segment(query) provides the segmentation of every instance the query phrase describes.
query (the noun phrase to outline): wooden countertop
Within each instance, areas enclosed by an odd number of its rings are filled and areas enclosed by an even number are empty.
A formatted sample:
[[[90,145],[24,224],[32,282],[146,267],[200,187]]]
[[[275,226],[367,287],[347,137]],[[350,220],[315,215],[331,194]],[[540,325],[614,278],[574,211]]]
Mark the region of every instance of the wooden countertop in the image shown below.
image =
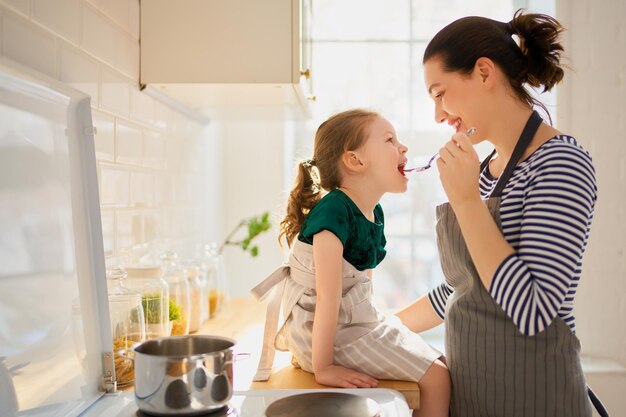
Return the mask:
[[[234,379],[233,384],[235,390],[268,389],[304,389],[329,388],[316,382],[313,374],[294,367],[290,364],[290,353],[277,351],[274,363],[274,372],[267,382],[252,382],[258,362],[262,345],[265,315],[267,302],[261,303],[250,297],[233,299],[218,316],[207,321],[198,332],[198,334],[208,334],[229,337],[236,340],[235,353],[249,353],[251,357],[243,358],[237,358],[234,367]],[[381,380],[378,387],[397,390],[404,395],[411,409],[419,409],[419,388],[417,382]]]

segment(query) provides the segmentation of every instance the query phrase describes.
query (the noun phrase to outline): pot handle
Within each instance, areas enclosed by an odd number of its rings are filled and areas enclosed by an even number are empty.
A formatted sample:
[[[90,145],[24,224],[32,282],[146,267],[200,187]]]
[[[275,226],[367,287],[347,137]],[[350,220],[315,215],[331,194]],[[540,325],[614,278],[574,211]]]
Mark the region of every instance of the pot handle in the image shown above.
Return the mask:
[[[234,356],[232,361],[235,362],[239,362],[237,361],[244,360],[250,358],[251,354],[252,353],[237,353],[232,356]]]
[[[133,363],[134,361],[134,354],[132,348],[128,348],[130,349],[123,349],[113,352],[115,353],[119,356],[132,361]]]
[[[222,371],[223,373],[224,371],[228,365],[231,365],[238,361],[248,359],[251,355],[251,353],[234,353],[232,359],[228,361],[224,361]]]

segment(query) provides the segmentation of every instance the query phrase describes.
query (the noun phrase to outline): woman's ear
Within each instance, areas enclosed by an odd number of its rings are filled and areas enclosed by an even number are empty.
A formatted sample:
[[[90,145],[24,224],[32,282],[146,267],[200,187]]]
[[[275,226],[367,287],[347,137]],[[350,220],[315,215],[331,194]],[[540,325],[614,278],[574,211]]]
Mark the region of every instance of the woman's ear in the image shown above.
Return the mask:
[[[341,156],[342,163],[346,169],[350,172],[357,172],[361,170],[364,166],[364,165],[359,156],[357,152],[353,151],[347,151]]]
[[[476,62],[474,68],[475,73],[479,76],[483,84],[485,84],[488,86],[493,83],[495,76],[496,71],[496,67],[494,63],[491,59],[484,57],[480,57]]]

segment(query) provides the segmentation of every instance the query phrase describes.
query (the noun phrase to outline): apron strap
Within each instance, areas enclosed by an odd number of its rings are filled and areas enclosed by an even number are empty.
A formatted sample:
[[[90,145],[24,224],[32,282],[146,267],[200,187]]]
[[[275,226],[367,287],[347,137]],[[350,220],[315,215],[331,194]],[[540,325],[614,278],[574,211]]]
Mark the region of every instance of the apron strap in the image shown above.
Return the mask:
[[[516,144],[511,157],[499,178],[495,187],[491,194],[491,197],[500,197],[509,179],[522,156],[531,142],[536,132],[543,120],[537,111],[533,111],[526,124]],[[488,157],[481,163],[480,170],[481,174],[485,169],[496,152],[495,148]]]
[[[587,384],[587,387],[588,395],[594,407],[598,413],[601,417],[609,417],[608,411],[606,409],[600,400],[591,389]]]
[[[267,381],[271,375],[275,353],[275,341],[280,313],[280,308],[286,283],[286,279],[290,269],[288,265],[284,265],[279,268],[260,284],[251,291],[257,299],[262,299],[274,288],[273,293],[267,307],[261,356],[260,357],[256,373],[253,378],[253,381]]]

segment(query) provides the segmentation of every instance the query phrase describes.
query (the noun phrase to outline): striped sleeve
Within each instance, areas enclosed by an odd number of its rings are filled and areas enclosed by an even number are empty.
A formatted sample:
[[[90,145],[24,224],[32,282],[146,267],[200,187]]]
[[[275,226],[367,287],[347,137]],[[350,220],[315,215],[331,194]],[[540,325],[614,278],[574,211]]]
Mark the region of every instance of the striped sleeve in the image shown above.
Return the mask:
[[[516,253],[506,258],[496,271],[489,290],[495,300],[509,316],[521,332],[526,335],[534,335],[546,329],[557,315],[570,288],[577,285],[577,273],[587,240],[597,192],[595,174],[589,155],[582,149],[571,146],[560,146],[550,150],[538,158],[527,183],[522,201],[519,243]]]
[[[440,285],[434,288],[428,295],[429,300],[434,310],[439,317],[443,320],[445,319],[445,309],[447,302],[448,297],[449,297],[455,289],[447,283],[445,282]]]

